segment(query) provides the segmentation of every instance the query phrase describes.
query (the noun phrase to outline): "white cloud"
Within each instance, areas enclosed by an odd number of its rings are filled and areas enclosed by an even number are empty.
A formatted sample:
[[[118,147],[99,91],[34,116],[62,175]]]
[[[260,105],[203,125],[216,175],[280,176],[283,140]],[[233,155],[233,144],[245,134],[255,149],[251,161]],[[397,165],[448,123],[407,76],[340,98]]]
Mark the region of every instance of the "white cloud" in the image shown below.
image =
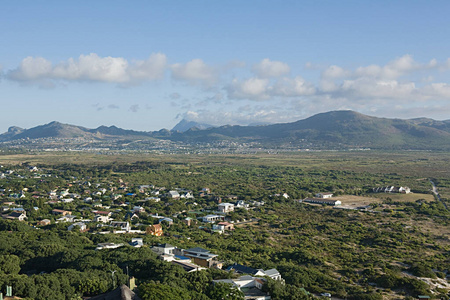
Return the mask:
[[[312,84],[305,81],[300,75],[294,78],[283,77],[275,81],[270,81],[269,79],[251,78],[241,81],[234,79],[229,86],[226,87],[229,98],[234,99],[266,100],[276,97],[293,97],[309,95],[313,95],[315,92],[315,88]]]
[[[100,57],[94,53],[87,55],[81,55],[77,61],[71,58],[66,62],[56,65],[51,71],[48,77],[55,79],[78,80],[88,80],[106,82],[110,82],[123,83],[129,81],[130,77],[127,71],[128,67],[128,63],[126,59],[118,57],[119,58],[109,57]]]
[[[415,104],[422,103],[425,101],[439,101],[445,99],[450,101],[450,93],[449,86],[445,83],[437,83],[431,73],[448,70],[450,66],[448,62],[439,62],[433,59],[426,63],[420,63],[414,60],[411,55],[405,55],[382,65],[374,65],[362,66],[352,70],[342,68],[338,66],[331,66],[325,69],[321,74],[321,78],[314,99],[325,99],[324,101],[338,100],[346,103],[349,107],[354,109],[361,103],[381,108],[388,109],[394,105],[402,103]],[[424,71],[427,76],[424,78]]]
[[[155,54],[151,54],[149,58],[146,60],[137,61],[131,66],[130,71],[130,76],[134,79],[150,80],[154,80],[162,78],[166,69],[167,63],[167,59],[165,55],[161,53],[157,53]]]
[[[162,79],[168,68],[171,72],[170,80],[183,81],[193,85],[184,89],[182,95],[173,91],[168,91],[165,98],[169,101],[174,100],[177,108],[189,110],[195,107],[210,109],[221,106],[227,109],[238,102],[246,104],[251,103],[250,108],[246,107],[247,111],[237,111],[241,121],[261,116],[266,122],[273,111],[283,111],[286,117],[299,114],[274,107],[258,107],[263,104],[295,102],[300,103],[295,109],[310,112],[337,109],[352,109],[360,111],[374,111],[387,110],[393,107],[412,107],[443,103],[450,101],[450,84],[446,79],[446,71],[450,70],[450,59],[442,61],[432,59],[424,63],[417,61],[410,55],[405,55],[383,64],[372,64],[351,68],[336,65],[324,66],[320,64],[307,63],[307,67],[312,68],[317,77],[315,81],[307,80],[298,74],[290,75],[292,71],[288,64],[266,58],[251,67],[238,60],[215,66],[208,65],[201,59],[194,59],[187,62],[168,65],[166,56],[161,53],[154,53],[144,60],[128,60],[122,57],[100,56],[93,53],[55,63],[43,57],[27,57],[13,70],[4,70],[4,78],[25,83],[37,83],[40,87],[49,88],[72,81],[117,83],[121,86],[129,86],[147,81]],[[128,111],[138,111],[140,106],[131,106]],[[115,109],[116,107],[100,107],[96,109]],[[198,88],[208,90],[196,91],[189,90]],[[253,101],[259,101],[257,110]],[[316,70],[322,71],[318,77]]]
[[[243,99],[262,100],[270,98],[267,93],[269,81],[268,79],[250,78],[243,81],[239,81],[238,79],[233,79],[230,85],[226,89],[228,93],[229,98],[236,99]]]
[[[429,63],[421,64],[415,61],[411,55],[405,55],[388,63],[384,66],[375,65],[371,65],[364,67],[357,68],[354,73],[354,76],[361,77],[370,77],[388,79],[395,79],[401,76],[409,74],[413,72],[434,69],[445,67],[445,64],[439,64],[436,59],[432,59]]]
[[[28,57],[23,60],[18,68],[9,71],[7,75],[9,79],[18,81],[29,82],[46,80],[91,81],[119,83],[127,83],[136,82],[144,80],[154,80],[162,77],[166,67],[166,58],[164,54],[159,53],[151,55],[147,60],[141,61],[137,61],[131,64],[125,59],[120,57],[101,57],[94,53],[87,55],[81,55],[77,60],[70,58],[65,62],[59,63],[53,66],[51,62],[41,57]]]
[[[450,100],[450,84],[446,83],[432,83],[428,85],[424,87],[423,86],[422,92],[424,95],[430,98],[437,98]]]
[[[177,117],[186,119],[186,120],[209,124],[216,126],[229,125],[247,125],[287,122],[298,120],[298,116],[293,116],[294,112],[280,113],[280,111],[277,107],[265,106],[246,106],[246,109],[238,108],[234,110],[206,110],[188,111],[183,114],[181,114]]]
[[[309,95],[313,95],[316,91],[315,87],[310,83],[306,82],[300,75],[294,78],[283,78],[275,82],[270,93],[275,96],[290,97],[302,96]]]
[[[358,98],[367,100],[385,98],[404,99],[409,97],[418,91],[417,90],[415,83],[411,82],[402,83],[395,80],[379,80],[377,81],[361,78],[356,80],[345,80],[341,86],[338,93],[342,97],[353,99]]]
[[[167,59],[165,54],[159,53],[154,53],[146,60],[138,60],[131,66],[129,71],[131,78],[135,79],[144,80],[153,80],[162,78],[166,69],[167,63]]]
[[[324,78],[330,79],[341,78],[350,75],[350,72],[338,66],[334,65],[333,65],[331,66],[330,66],[322,72],[321,77]]]
[[[217,81],[218,73],[214,68],[206,64],[200,59],[195,59],[190,61],[185,64],[178,63],[171,66],[172,74],[172,78],[179,80],[186,81],[192,84],[200,84],[211,85]]]
[[[260,63],[254,65],[252,69],[252,70],[258,77],[263,78],[279,77],[288,74],[290,71],[290,67],[285,63],[278,61],[272,61],[267,58],[266,58],[259,62]]]
[[[7,73],[8,78],[15,80],[22,81],[33,80],[43,78],[47,78],[51,73],[52,69],[52,65],[50,61],[46,60],[45,58],[39,57],[34,58],[32,57],[27,57],[23,59],[20,65],[17,69],[11,71]]]

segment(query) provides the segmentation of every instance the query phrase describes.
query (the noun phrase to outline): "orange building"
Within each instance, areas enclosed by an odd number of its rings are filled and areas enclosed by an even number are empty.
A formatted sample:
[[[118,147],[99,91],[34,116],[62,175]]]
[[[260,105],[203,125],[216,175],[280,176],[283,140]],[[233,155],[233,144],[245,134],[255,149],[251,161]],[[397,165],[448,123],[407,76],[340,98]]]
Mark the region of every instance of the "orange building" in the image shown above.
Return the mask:
[[[156,236],[162,236],[163,234],[162,226],[159,224],[154,224],[156,225],[152,225],[148,227],[147,226],[146,233],[148,234]]]

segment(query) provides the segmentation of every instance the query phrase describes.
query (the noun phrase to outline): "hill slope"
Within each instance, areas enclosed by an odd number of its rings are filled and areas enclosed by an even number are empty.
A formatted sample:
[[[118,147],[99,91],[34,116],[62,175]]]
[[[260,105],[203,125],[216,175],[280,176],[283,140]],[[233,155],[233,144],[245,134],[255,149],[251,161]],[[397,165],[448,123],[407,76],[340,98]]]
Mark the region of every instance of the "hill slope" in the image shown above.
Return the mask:
[[[191,127],[188,122],[181,122],[171,131],[163,129],[159,131],[149,132],[126,130],[113,126],[101,126],[95,129],[89,129],[82,127],[54,122],[29,129],[11,127],[8,131],[0,136],[0,141],[8,141],[20,139],[59,138],[77,138],[94,139],[99,142],[110,139],[134,140],[139,139],[154,139],[169,140],[188,144],[209,143],[229,141],[240,143],[254,143],[263,148],[281,148],[342,149],[355,148],[392,149],[441,150],[450,150],[450,121],[437,121],[425,118],[407,120],[372,117],[351,111],[333,111],[315,115],[309,118],[290,123],[255,126],[226,126],[201,129],[197,126]]]
[[[139,137],[149,137],[149,133],[130,130],[126,130],[113,126],[108,127],[106,126],[101,126],[95,129],[89,129],[84,127],[61,123],[54,121],[53,122],[28,129],[22,129],[18,127],[10,127],[8,131],[0,136],[0,141],[16,140],[21,139],[59,138],[63,138],[67,139],[74,138],[81,138],[101,140],[116,137],[122,138]]]
[[[184,132],[192,128],[203,129],[214,127],[214,126],[208,124],[195,122],[196,121],[189,121],[184,119],[182,120],[172,128],[172,131],[177,131]]]
[[[199,131],[189,131],[173,137],[181,141],[210,140],[222,139],[258,142],[267,146],[302,146],[313,145],[328,148],[367,147],[385,149],[413,149],[450,148],[450,129],[447,122],[419,122],[411,120],[391,119],[373,117],[350,111],[334,111],[315,115],[309,118],[291,123],[278,124],[262,126],[225,126]]]

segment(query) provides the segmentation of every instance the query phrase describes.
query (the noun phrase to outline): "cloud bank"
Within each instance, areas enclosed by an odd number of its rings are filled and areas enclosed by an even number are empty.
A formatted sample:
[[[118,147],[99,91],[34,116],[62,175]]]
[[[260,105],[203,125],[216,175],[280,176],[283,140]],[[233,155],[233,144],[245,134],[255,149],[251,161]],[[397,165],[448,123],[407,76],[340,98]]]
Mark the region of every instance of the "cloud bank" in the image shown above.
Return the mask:
[[[25,57],[15,69],[3,70],[5,79],[22,83],[37,84],[43,87],[53,87],[59,82],[89,82],[114,83],[123,86],[131,86],[157,80],[164,81],[169,87],[168,98],[179,109],[193,110],[201,107],[201,117],[207,120],[218,116],[224,121],[234,115],[237,123],[252,121],[272,122],[283,117],[294,119],[303,114],[314,113],[336,109],[351,109],[366,113],[379,111],[417,114],[420,110],[434,112],[450,107],[450,85],[446,80],[450,65],[450,58],[445,61],[432,59],[424,63],[414,60],[413,56],[407,54],[392,60],[383,65],[371,64],[351,68],[337,65],[321,66],[315,63],[308,63],[303,71],[314,70],[319,74],[316,79],[299,74],[302,70],[294,72],[292,67],[288,63],[265,58],[255,64],[247,64],[238,60],[220,65],[211,65],[199,58],[185,62],[169,63],[165,53],[154,53],[144,60],[128,60],[122,57],[102,57],[95,53],[91,53],[57,63],[53,63],[44,57]],[[187,83],[180,91],[174,92],[174,86],[180,83]],[[139,106],[131,106],[128,111],[135,112],[139,111]],[[243,103],[239,109],[231,110],[231,105],[236,106]],[[220,107],[217,111],[206,109],[208,105],[215,108]],[[252,109],[244,109],[250,103],[254,105]],[[196,96],[186,96],[186,90]]]
[[[105,82],[112,83],[130,83],[142,81],[161,79],[166,69],[167,60],[165,55],[160,53],[153,54],[146,60],[137,60],[129,63],[125,58],[117,57],[101,57],[94,53],[86,55],[80,55],[78,59],[71,58],[66,61],[54,65],[47,59],[40,57],[28,57],[24,59],[16,69],[8,71],[6,75],[7,79],[23,82],[37,82],[45,80],[87,81]]]

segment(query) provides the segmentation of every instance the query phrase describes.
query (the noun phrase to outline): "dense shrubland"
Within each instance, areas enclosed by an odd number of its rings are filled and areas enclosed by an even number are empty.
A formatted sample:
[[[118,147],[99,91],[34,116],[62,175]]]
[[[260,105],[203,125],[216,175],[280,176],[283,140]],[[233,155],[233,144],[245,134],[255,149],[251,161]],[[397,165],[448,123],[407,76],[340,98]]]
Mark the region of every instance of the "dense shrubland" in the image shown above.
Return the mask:
[[[120,200],[129,202],[129,209],[141,198],[137,185],[150,184],[168,189],[183,188],[196,192],[202,188],[209,187],[217,198],[235,195],[244,200],[264,200],[266,205],[248,211],[240,209],[231,214],[231,220],[253,218],[254,222],[237,227],[231,234],[219,235],[200,229],[196,226],[188,227],[180,221],[187,216],[195,218],[198,214],[189,211],[215,208],[217,203],[209,198],[195,198],[197,206],[182,200],[175,201],[162,197],[161,202],[144,204],[147,212],[167,215],[178,214],[173,225],[163,224],[166,235],[162,237],[144,236],[144,243],[150,246],[166,242],[182,248],[200,246],[218,254],[225,265],[235,263],[265,269],[276,268],[286,281],[285,285],[269,280],[265,288],[276,299],[308,299],[307,292],[317,294],[328,292],[341,298],[354,299],[380,299],[384,297],[415,297],[420,294],[443,298],[446,291],[433,289],[417,277],[425,277],[435,280],[446,277],[450,268],[449,213],[441,202],[426,202],[419,199],[409,202],[392,201],[386,196],[383,203],[374,205],[376,213],[334,209],[324,206],[312,206],[292,201],[330,190],[336,194],[365,195],[375,186],[407,185],[417,192],[429,193],[430,184],[422,175],[409,169],[398,170],[393,164],[386,173],[386,167],[374,170],[376,164],[367,157],[367,169],[343,159],[330,161],[331,168],[323,161],[281,165],[257,160],[251,162],[231,159],[204,161],[142,161],[130,163],[91,165],[39,165],[45,172],[58,175],[53,177],[5,179],[0,182],[0,187],[18,191],[26,187],[28,191],[26,198],[17,200],[28,211],[30,225],[47,216],[52,208],[41,199],[30,198],[31,193],[35,192],[45,197],[49,190],[67,188],[74,193],[83,194],[87,187],[76,183],[87,181],[106,185],[123,181],[136,196],[125,196]],[[131,235],[93,234],[67,231],[67,224],[54,224],[37,230],[24,222],[0,220],[0,287],[12,285],[16,295],[33,299],[78,299],[82,296],[96,295],[112,289],[113,281],[116,285],[127,282],[126,268],[137,280],[142,299],[217,299],[230,294],[230,287],[225,285],[212,286],[211,279],[230,278],[234,274],[219,270],[186,273],[181,268],[159,260],[149,247],[135,249],[128,245]],[[93,217],[91,204],[76,202],[65,204],[57,204],[57,208],[72,210],[79,216]],[[126,245],[116,249],[95,251],[96,245],[102,242],[120,242]],[[434,178],[435,183],[445,189],[449,181],[446,177]],[[138,222],[149,225],[156,221],[144,213]],[[92,200],[108,204],[114,203],[109,197],[97,196]],[[270,196],[285,192],[291,195],[289,199]],[[420,162],[413,169],[420,169]],[[30,208],[38,206],[37,212]]]

